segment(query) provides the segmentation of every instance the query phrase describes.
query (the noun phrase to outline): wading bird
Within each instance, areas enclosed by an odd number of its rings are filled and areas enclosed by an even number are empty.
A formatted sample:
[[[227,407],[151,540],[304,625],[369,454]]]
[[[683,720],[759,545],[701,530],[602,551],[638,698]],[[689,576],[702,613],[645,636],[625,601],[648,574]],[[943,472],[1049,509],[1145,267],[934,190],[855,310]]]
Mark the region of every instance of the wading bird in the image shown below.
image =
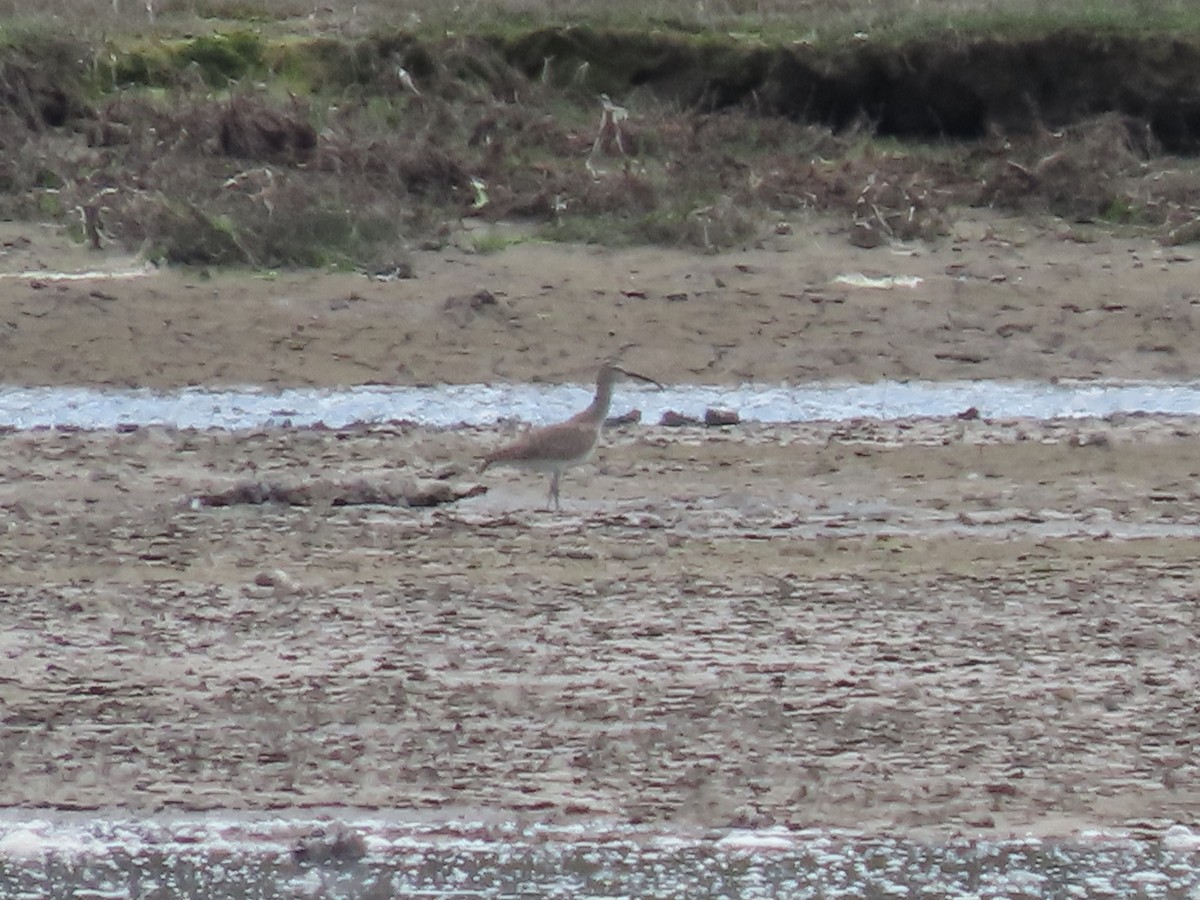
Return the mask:
[[[601,428],[608,414],[616,381],[623,377],[661,386],[653,379],[621,368],[611,363],[607,363],[599,369],[595,396],[587,408],[564,422],[530,430],[511,443],[483,456],[480,472],[493,465],[507,465],[550,474],[548,501],[553,500],[555,509],[560,509],[559,494],[560,478],[566,469],[586,462],[592,455],[597,444]]]

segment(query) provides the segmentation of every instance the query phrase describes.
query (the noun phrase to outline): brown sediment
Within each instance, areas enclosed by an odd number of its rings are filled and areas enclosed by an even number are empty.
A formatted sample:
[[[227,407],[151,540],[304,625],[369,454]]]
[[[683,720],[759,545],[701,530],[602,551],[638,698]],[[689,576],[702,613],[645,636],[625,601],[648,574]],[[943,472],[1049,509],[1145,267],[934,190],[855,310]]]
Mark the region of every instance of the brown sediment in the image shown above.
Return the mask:
[[[432,510],[322,500],[207,506],[192,501],[249,483],[394,485],[465,466],[500,435],[391,426],[333,430],[18,432],[0,434],[5,675],[0,676],[0,805],[70,809],[254,809],[344,805],[430,812],[469,809],[549,821],[602,816],[629,822],[857,827],[892,832],[1070,833],[1078,828],[1192,820],[1196,769],[1188,747],[1193,707],[1196,421],[1143,415],[1067,422],[993,422],[968,414],[947,420],[669,429],[634,424],[606,431],[592,466],[576,472],[562,516],[543,512],[540,477],[487,472],[488,493]],[[668,383],[897,378],[1193,378],[1199,373],[1190,347],[1196,263],[1141,239],[1082,243],[1055,229],[996,219],[961,220],[955,241],[903,255],[855,248],[810,221],[773,247],[728,256],[527,245],[485,258],[448,252],[418,259],[418,280],[380,283],[349,275],[216,276],[198,281],[176,272],[93,284],[6,279],[0,298],[0,347],[7,379],[24,384],[310,384],[584,380],[616,349],[630,367]],[[12,269],[96,266],[105,259],[30,231],[30,247],[10,243]],[[445,315],[445,300],[486,287],[497,300],[463,320]],[[852,288],[838,274],[920,277],[915,287]]]

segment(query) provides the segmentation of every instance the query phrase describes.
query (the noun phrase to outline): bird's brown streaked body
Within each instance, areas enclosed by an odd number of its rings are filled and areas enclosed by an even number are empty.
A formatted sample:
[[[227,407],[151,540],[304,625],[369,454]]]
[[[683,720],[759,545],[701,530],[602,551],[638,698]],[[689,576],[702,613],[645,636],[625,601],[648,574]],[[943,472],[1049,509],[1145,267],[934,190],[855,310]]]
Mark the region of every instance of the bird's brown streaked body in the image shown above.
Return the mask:
[[[601,429],[608,414],[616,381],[625,377],[661,386],[652,379],[608,363],[599,370],[595,396],[587,408],[562,423],[532,429],[513,442],[484,456],[480,468],[481,472],[493,465],[508,465],[551,474],[548,501],[553,500],[556,509],[560,509],[559,486],[563,472],[590,459],[596,447]]]

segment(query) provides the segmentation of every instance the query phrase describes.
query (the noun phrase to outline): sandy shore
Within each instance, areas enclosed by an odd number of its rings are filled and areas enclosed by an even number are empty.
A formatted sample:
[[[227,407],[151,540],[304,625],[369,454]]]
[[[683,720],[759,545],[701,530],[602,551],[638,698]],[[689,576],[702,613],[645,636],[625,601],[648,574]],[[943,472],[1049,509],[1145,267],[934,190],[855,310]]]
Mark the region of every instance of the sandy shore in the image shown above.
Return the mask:
[[[96,282],[6,276],[0,283],[0,346],[7,384],[116,384],[164,387],[197,384],[330,385],[592,380],[599,360],[614,354],[667,384],[954,378],[1200,378],[1192,321],[1200,312],[1199,266],[1187,248],[1161,248],[1146,239],[1123,240],[1057,227],[986,218],[963,220],[942,244],[861,250],[829,222],[798,224],[792,235],[772,236],[765,247],[719,256],[649,249],[622,251],[525,243],[485,257],[451,250],[414,255],[414,279],[380,282],[356,274],[282,273],[271,275],[163,271],[141,278]],[[138,261],[82,252],[45,229],[5,224],[0,273],[136,268]],[[857,288],[838,279],[851,276],[910,279],[915,287]],[[485,290],[494,302],[471,300]]]
[[[1199,528],[1195,420],[1129,416],[1100,422],[872,421],[708,430],[633,426],[609,432],[594,464],[566,477],[563,515],[542,512],[544,481],[508,471],[474,475],[470,462],[500,434],[395,428],[238,432],[12,432],[0,435],[4,671],[0,675],[0,805],[76,809],[252,809],[349,805],[452,815],[465,809],[537,819],[852,827],[875,831],[1070,834],[1083,827],[1190,823],[1196,810],[1194,546]],[[666,382],[1005,377],[1196,378],[1200,372],[1192,331],[1197,263],[1144,241],[1064,239],[1058,229],[982,219],[960,223],[958,240],[899,252],[855,249],[825,225],[809,224],[765,247],[725,257],[522,245],[495,256],[419,254],[415,280],[381,283],[355,275],[158,273],[129,280],[61,281],[32,275],[0,281],[0,355],[9,384],[313,385],[587,379],[607,353]],[[195,499],[244,480],[394,482],[412,475],[486,484],[487,494],[435,509],[315,503],[207,507]],[[70,250],[51,234],[8,226],[4,272],[126,264]],[[921,278],[916,287],[860,288],[836,280],[846,274]]]

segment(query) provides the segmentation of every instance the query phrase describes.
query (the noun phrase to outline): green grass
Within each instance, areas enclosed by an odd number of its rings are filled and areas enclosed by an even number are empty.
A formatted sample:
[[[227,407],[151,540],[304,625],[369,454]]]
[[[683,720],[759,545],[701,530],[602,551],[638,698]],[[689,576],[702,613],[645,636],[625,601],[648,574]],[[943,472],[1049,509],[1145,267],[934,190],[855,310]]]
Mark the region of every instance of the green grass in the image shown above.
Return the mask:
[[[933,2],[874,4],[866,14],[814,16],[804,39],[813,45],[835,48],[866,41],[886,45],[931,41],[991,39],[1008,41],[1024,40],[1066,30],[1134,37],[1140,35],[1200,36],[1200,5],[1183,0],[1066,0],[1054,4],[1032,0],[937,0]],[[766,39],[786,39],[791,30],[785,19],[755,33]]]
[[[437,0],[410,0],[400,8],[388,0],[362,0],[355,4],[330,4],[334,9],[298,0],[155,0],[153,21],[142,0],[112,0],[9,0],[0,3],[0,22],[95,39],[156,34],[170,36],[255,31],[265,36],[300,35],[350,38],[399,29],[431,40],[451,34],[489,34],[509,38],[543,27],[587,25],[599,29],[650,31],[685,34],[734,33],[742,40],[774,43],[801,40],[834,47],[863,34],[875,41],[892,42],[957,35],[1020,38],[1065,28],[1128,34],[1151,33],[1200,34],[1200,5],[1190,0],[990,0],[880,0],[856,2],[841,0],[711,0],[700,5],[692,0],[611,0],[602,4],[589,0],[479,0],[450,4]]]
[[[481,232],[473,232],[468,235],[467,241],[472,251],[478,254],[485,255],[498,253],[510,247],[528,242],[529,237],[514,229],[508,228],[494,228]]]

